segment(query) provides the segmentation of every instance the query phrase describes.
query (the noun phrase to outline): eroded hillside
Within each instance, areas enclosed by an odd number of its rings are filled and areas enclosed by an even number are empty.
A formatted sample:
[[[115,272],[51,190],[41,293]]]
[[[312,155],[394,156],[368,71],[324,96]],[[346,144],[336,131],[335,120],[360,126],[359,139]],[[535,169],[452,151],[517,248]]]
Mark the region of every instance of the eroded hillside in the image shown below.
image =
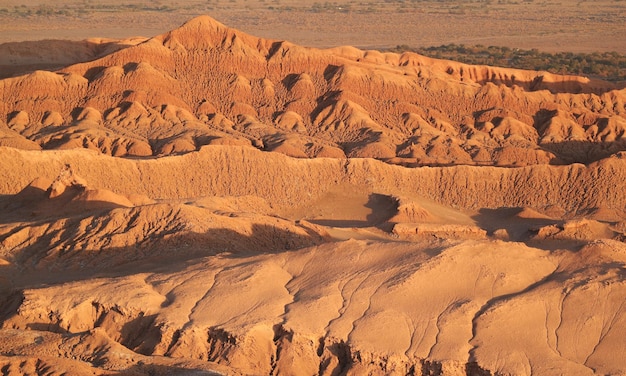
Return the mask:
[[[411,53],[398,54],[363,51],[349,47],[321,50],[302,47],[287,42],[260,39],[227,27],[207,17],[200,17],[173,31],[90,62],[71,66],[56,72],[41,71],[0,81],[0,118],[6,119],[1,141],[3,145],[28,149],[90,148],[115,156],[162,156],[198,150],[202,145],[223,144],[249,145],[267,151],[276,151],[295,157],[369,157],[409,166],[432,165],[487,165],[516,166],[596,161],[624,149],[623,137],[626,127],[623,91],[611,84],[582,77],[478,66],[434,60]]]
[[[398,55],[345,47],[321,50],[253,37],[202,16],[169,33],[112,50],[91,62],[0,80],[0,370],[7,375],[303,374],[338,375],[384,374],[401,375],[582,375],[623,373],[626,244],[625,90],[603,81],[434,60],[410,53]]]

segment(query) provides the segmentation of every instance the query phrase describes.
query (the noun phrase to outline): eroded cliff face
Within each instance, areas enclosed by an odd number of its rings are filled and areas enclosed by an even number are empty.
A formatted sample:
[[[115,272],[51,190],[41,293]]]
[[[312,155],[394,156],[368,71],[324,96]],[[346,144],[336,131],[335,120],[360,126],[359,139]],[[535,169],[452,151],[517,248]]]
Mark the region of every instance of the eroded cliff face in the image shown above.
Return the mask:
[[[74,65],[55,72],[40,71],[0,81],[0,119],[7,119],[2,131],[2,145],[24,148],[88,148],[116,156],[160,156],[194,151],[207,144],[239,144],[298,157],[369,157],[409,166],[432,165],[489,165],[516,166],[596,161],[624,149],[623,135],[626,129],[624,91],[609,83],[581,77],[464,64],[431,59],[410,53],[398,54],[363,51],[349,47],[320,50],[254,37],[227,27],[208,17],[200,17],[173,31],[86,63]]]
[[[590,214],[593,210],[606,209],[616,211],[621,216],[626,205],[626,197],[622,193],[626,179],[626,162],[622,154],[588,165],[576,164],[565,166],[532,166],[518,168],[458,166],[448,167],[409,168],[391,165],[371,159],[296,159],[275,153],[264,153],[249,147],[229,146],[206,146],[200,151],[179,156],[155,159],[119,159],[84,150],[60,151],[23,151],[11,148],[0,148],[0,154],[5,162],[0,168],[1,194],[16,194],[38,177],[53,180],[66,165],[70,165],[76,173],[98,187],[125,194],[140,194],[156,199],[197,198],[207,196],[256,196],[269,201],[274,209],[280,211],[314,202],[327,192],[343,185],[362,187],[368,191],[388,195],[418,195],[452,207],[468,210],[526,207],[556,211],[556,217],[571,217]]]
[[[624,372],[624,263],[626,259],[626,181],[624,91],[604,82],[537,72],[472,66],[407,54],[398,55],[345,47],[320,50],[256,38],[202,16],[169,33],[98,54],[101,58],[61,69],[0,80],[0,369],[6,374],[111,374],[438,375],[620,374]]]

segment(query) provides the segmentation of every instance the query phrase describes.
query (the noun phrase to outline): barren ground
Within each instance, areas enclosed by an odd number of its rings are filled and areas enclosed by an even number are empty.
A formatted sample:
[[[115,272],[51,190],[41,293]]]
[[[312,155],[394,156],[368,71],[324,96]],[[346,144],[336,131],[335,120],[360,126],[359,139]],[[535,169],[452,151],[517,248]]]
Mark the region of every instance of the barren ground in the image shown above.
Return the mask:
[[[326,47],[350,45],[362,48],[384,48],[404,44],[411,46],[428,46],[452,43],[469,45],[476,44],[506,46],[528,49],[535,48],[548,52],[557,51],[585,52],[608,51],[626,52],[626,3],[610,0],[590,1],[568,0],[494,1],[402,1],[384,2],[371,0],[318,2],[295,0],[214,0],[210,1],[186,0],[171,2],[132,0],[111,0],[94,3],[81,1],[28,0],[24,1],[6,0],[0,3],[0,43],[16,41],[48,39],[83,39],[91,37],[125,38],[137,36],[152,36],[171,30],[194,16],[207,14],[230,26],[261,37],[289,41],[303,46]]]
[[[34,41],[2,44],[0,91],[0,370],[3,375],[488,375],[617,375],[626,373],[626,194],[626,91],[621,84],[583,77],[483,66],[348,47],[322,49],[299,46],[426,44],[476,42],[553,50],[624,50],[624,5],[620,2],[363,2],[315,4],[268,0],[256,2],[98,3],[5,2],[0,7],[2,39]],[[88,41],[37,41],[41,37],[80,39],[97,35]],[[207,16],[184,20],[208,10],[227,26]]]

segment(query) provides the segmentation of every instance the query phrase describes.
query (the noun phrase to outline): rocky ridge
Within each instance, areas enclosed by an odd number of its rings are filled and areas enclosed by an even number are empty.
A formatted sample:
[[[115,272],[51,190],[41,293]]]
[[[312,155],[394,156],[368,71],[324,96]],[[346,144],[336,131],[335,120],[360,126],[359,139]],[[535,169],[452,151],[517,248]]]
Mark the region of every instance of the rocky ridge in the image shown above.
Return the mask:
[[[580,77],[464,64],[427,58],[411,53],[395,54],[344,47],[322,50],[294,45],[288,42],[261,39],[227,27],[207,16],[193,19],[180,28],[85,63],[73,65],[55,72],[37,71],[27,75],[0,80],[0,119],[5,119],[0,144],[28,149],[90,148],[114,156],[162,156],[195,151],[208,144],[244,145],[297,157],[368,157],[409,166],[436,165],[483,165],[516,166],[547,164],[589,163],[623,150],[626,125],[623,89],[606,82]]]

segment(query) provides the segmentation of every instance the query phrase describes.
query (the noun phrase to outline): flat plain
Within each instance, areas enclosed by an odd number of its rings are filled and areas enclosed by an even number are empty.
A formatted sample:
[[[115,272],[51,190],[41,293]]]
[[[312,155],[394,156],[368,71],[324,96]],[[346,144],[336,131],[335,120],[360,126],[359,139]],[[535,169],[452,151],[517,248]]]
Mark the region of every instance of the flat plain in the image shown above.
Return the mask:
[[[0,43],[14,41],[49,39],[83,39],[91,37],[125,38],[137,36],[149,37],[173,29],[192,17],[207,14],[230,26],[260,37],[289,41],[303,46],[322,47],[349,45],[361,48],[386,48],[404,44],[417,47],[454,43],[472,45],[477,44],[529,49],[534,48],[547,52],[562,51],[580,52],[609,51],[626,52],[626,3],[618,0],[585,1],[581,0],[489,0],[459,1],[405,0],[385,1],[363,0],[357,1],[245,0],[180,0],[171,2],[136,0],[81,1],[75,0],[60,2],[49,0],[0,1]]]

